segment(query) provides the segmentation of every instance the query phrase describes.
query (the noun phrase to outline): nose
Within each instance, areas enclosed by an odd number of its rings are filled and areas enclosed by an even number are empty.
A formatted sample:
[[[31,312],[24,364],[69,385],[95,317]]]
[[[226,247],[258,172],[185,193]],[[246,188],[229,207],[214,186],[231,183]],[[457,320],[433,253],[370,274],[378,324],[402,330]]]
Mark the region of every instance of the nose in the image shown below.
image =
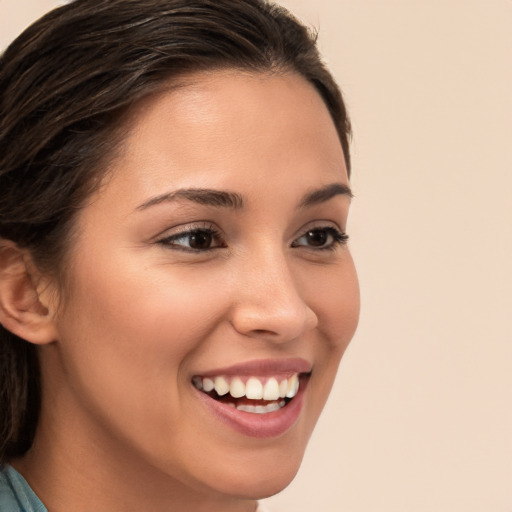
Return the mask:
[[[302,334],[316,327],[318,323],[317,315],[308,304],[300,290],[298,270],[293,271],[283,255],[274,253],[262,258],[251,258],[241,266],[234,281],[237,286],[231,318],[231,322],[237,332],[249,337],[272,340],[274,342],[282,343],[299,338]]]

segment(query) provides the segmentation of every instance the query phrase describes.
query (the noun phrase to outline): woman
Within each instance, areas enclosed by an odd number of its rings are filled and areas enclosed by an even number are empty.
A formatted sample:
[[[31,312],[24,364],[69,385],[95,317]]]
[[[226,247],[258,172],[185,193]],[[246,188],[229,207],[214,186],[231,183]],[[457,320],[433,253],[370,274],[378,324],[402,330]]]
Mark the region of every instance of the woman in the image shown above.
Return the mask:
[[[254,512],[259,499],[283,490],[297,472],[309,437],[327,398],[340,360],[355,330],[359,308],[358,284],[345,233],[350,200],[349,123],[338,87],[319,59],[313,36],[282,8],[257,0],[77,0],[48,14],[22,34],[6,51],[0,63],[0,196],[1,448],[1,511],[195,511]]]

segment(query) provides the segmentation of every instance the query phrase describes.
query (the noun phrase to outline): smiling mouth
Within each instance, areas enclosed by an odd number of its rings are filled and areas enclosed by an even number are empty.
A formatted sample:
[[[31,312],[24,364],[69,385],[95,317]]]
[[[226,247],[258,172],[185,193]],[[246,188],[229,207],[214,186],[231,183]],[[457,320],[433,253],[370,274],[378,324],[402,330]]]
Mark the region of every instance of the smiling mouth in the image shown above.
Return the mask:
[[[298,393],[301,383],[306,374],[295,373],[285,376],[266,377],[252,376],[227,376],[223,375],[208,377],[195,376],[192,380],[194,387],[215,400],[240,411],[255,414],[268,414],[279,410],[286,406]]]

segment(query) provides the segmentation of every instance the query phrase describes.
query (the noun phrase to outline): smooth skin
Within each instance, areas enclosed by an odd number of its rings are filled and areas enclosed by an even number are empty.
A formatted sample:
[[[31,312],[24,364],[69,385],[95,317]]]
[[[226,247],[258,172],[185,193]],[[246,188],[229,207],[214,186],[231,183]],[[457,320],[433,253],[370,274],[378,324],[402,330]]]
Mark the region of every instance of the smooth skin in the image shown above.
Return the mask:
[[[140,104],[130,118],[128,135],[105,180],[76,217],[76,232],[66,259],[65,285],[51,281],[36,289],[46,323],[43,330],[24,328],[25,339],[39,344],[43,378],[43,408],[34,446],[24,458],[14,462],[51,512],[169,511],[253,512],[256,500],[282,490],[296,474],[309,438],[330,391],[341,358],[356,329],[359,311],[358,283],[352,258],[343,237],[349,210],[348,178],[338,134],[320,95],[301,77],[292,73],[255,74],[226,70],[189,75],[182,87],[164,92]],[[254,360],[302,357],[313,365],[299,420],[287,432],[274,438],[255,438],[236,431],[215,417],[198,399],[191,377],[214,369]],[[212,205],[179,191],[192,189],[226,192],[231,199]],[[304,196],[333,185],[330,193],[305,206]]]

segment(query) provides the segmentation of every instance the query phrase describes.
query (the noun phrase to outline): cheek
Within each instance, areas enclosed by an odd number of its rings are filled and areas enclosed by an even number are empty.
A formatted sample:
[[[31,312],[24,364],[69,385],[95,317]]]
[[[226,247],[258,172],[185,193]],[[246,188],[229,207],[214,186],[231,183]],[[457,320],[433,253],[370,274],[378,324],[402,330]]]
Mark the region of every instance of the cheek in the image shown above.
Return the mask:
[[[313,375],[310,381],[310,392],[316,398],[309,403],[312,413],[310,417],[314,418],[318,417],[329,395],[338,370],[339,363],[354,334],[358,324],[360,304],[359,288],[356,271],[351,257],[347,253],[347,258],[336,272],[329,272],[329,275],[321,275],[322,269],[319,269],[316,279],[311,279],[309,283],[314,283],[314,289],[310,289],[311,303],[318,317],[318,335],[315,339],[316,346],[315,365]]]
[[[172,473],[174,465],[186,459],[185,448],[191,449],[189,437],[197,426],[193,422],[188,399],[191,393],[188,372],[197,352],[208,346],[212,333],[223,316],[222,294],[219,290],[220,283],[211,282],[203,273],[193,273],[185,268],[173,272],[170,265],[146,266],[132,265],[121,258],[101,263],[90,258],[88,265],[83,265],[74,273],[67,304],[60,319],[59,372],[62,377],[58,387],[67,390],[61,406],[78,420],[84,440],[93,431],[104,441],[103,446],[111,446],[114,438],[127,440],[123,449],[141,459],[141,454]]]
[[[121,258],[113,259],[111,263],[97,262],[81,266],[70,286],[70,295],[60,322],[62,360],[69,379],[75,379],[91,400],[102,401],[106,396],[130,416],[138,409],[148,415],[149,399],[157,403],[179,402],[180,370],[206,340],[222,313],[222,306],[213,284],[190,276],[188,272],[172,272],[168,264],[146,270],[143,265],[132,265]]]
[[[314,310],[318,318],[318,329],[326,345],[326,350],[341,357],[353,336],[358,325],[360,306],[359,286],[354,263],[348,251],[343,261],[337,268],[319,269],[308,277],[308,293],[310,307]]]
[[[68,308],[69,316],[80,312],[92,329],[98,331],[102,336],[111,337],[114,343],[127,344],[131,342],[143,349],[156,348],[162,341],[171,350],[189,349],[187,338],[193,338],[210,327],[208,319],[216,316],[215,310],[220,308],[216,283],[209,283],[204,274],[194,273],[187,269],[174,269],[166,263],[151,266],[121,258],[112,258],[110,264],[84,265],[76,276],[71,293],[71,302]]]

